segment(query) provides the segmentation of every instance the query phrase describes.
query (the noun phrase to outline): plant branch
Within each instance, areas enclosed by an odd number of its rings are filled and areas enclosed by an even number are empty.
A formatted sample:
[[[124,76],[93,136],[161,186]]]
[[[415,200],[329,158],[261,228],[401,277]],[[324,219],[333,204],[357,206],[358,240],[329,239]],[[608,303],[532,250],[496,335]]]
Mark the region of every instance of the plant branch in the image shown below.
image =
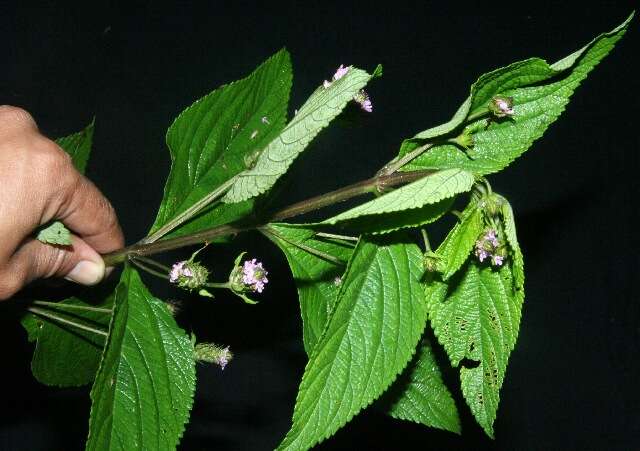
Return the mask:
[[[151,243],[141,243],[132,245],[110,253],[103,255],[106,266],[114,266],[132,258],[156,254],[191,245],[209,242],[213,239],[255,229],[262,226],[266,223],[274,221],[280,221],[311,212],[328,206],[333,205],[364,194],[383,190],[387,188],[401,185],[415,181],[436,172],[431,170],[419,170],[421,171],[400,172],[388,175],[377,175],[373,177],[322,195],[316,196],[289,206],[271,215],[267,221],[249,226],[236,226],[228,224],[215,227],[184,236],[156,241]]]

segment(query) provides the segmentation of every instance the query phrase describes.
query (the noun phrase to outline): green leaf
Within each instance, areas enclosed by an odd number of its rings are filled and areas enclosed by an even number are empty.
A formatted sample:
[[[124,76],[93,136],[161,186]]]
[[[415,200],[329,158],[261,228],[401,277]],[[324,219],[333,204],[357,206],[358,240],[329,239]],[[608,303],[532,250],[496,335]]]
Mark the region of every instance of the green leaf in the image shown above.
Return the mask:
[[[415,422],[430,427],[438,428],[460,434],[461,430],[457,409],[453,397],[443,381],[440,369],[433,353],[432,344],[426,338],[418,345],[417,352],[412,362],[398,379],[390,391],[389,396],[390,402],[387,410],[393,418]]]
[[[31,314],[27,314],[22,318],[22,323],[29,335],[29,341],[36,341],[31,367],[34,377],[40,382],[47,385],[64,387],[79,386],[91,383],[94,379],[99,365],[105,340],[104,336],[55,321],[45,317]],[[70,298],[59,302],[57,306],[37,307],[39,309],[67,320],[107,332],[112,313],[71,308],[65,306],[76,306],[94,308],[111,308],[113,299],[112,295],[99,304],[87,303],[77,298]]]
[[[501,209],[504,221],[504,226],[505,234],[508,243],[513,264],[513,276],[516,290],[521,293],[522,298],[524,295],[524,262],[522,253],[518,242],[516,230],[514,214],[511,206],[507,200],[502,197],[503,203],[502,201]]]
[[[438,248],[436,253],[439,258],[438,263],[439,270],[442,274],[443,280],[447,280],[458,271],[467,259],[472,250],[477,239],[481,233],[484,225],[482,212],[475,202],[471,202],[464,211],[459,222],[452,228],[445,239]]]
[[[288,101],[292,80],[291,62],[288,52],[282,49],[262,64],[248,77],[217,89],[197,101],[181,113],[168,130],[166,140],[171,153],[172,167],[165,187],[164,196],[151,232],[155,231],[236,175],[244,171],[255,153],[260,151],[279,135],[285,124]],[[195,217],[166,236],[177,236],[237,220],[251,211],[252,205],[251,201],[236,205],[216,204]]]
[[[504,168],[528,149],[562,113],[574,90],[595,66],[605,57],[624,34],[632,15],[624,23],[612,31],[601,35],[579,51],[552,65],[539,58],[534,58],[512,64],[483,75],[471,86],[471,94],[448,123],[419,133],[402,144],[399,156],[403,156],[426,142],[432,142],[436,145],[403,167],[402,170],[461,168],[480,175],[496,172]],[[487,106],[492,97],[497,95],[514,97],[514,117],[492,121],[488,124],[486,119],[480,117],[482,113],[488,111]],[[474,144],[468,155],[455,145],[446,141],[461,134],[465,127],[472,135]]]
[[[309,360],[301,383],[293,416],[293,425],[279,449],[307,449],[333,434],[362,409],[380,396],[409,362],[425,326],[426,310],[419,280],[422,274],[421,253],[417,245],[396,241],[397,241],[361,239],[353,253],[343,280],[337,300],[326,327]]]
[[[48,226],[44,228],[39,230],[36,236],[37,240],[38,240],[44,243],[58,245],[66,245],[68,246],[72,244],[70,231],[59,221],[55,221]]]
[[[253,168],[241,173],[223,199],[224,202],[233,203],[244,201],[265,192],[273,186],[280,176],[285,174],[289,167],[297,157],[317,135],[324,128],[336,117],[340,114],[345,107],[353,98],[368,82],[373,77],[366,72],[354,67],[350,67],[349,71],[341,78],[335,81],[327,88],[320,86],[309,98],[278,136],[273,139],[259,156]]]
[[[511,273],[512,269],[510,265],[505,265],[498,270],[485,266],[481,267],[474,261],[469,261],[458,277],[450,279],[449,285],[436,279],[426,282],[426,296],[430,321],[438,340],[444,347],[453,366],[457,367],[464,358],[473,363],[462,365],[460,372],[462,392],[475,418],[489,436],[493,438],[493,423],[495,419],[499,401],[499,391],[503,383],[509,355],[516,342],[521,314],[522,298],[515,293]]]
[[[192,404],[195,385],[195,364],[193,346],[188,336],[175,322],[164,303],[151,295],[134,269],[126,267],[115,293],[115,311],[111,326],[109,339],[91,394],[92,404],[86,450],[117,450],[144,449],[163,451],[175,449],[183,432]]]
[[[65,152],[71,156],[74,166],[80,173],[84,174],[86,167],[92,148],[95,120],[95,118],[87,127],[79,132],[57,139],[56,142]]]
[[[437,204],[445,199],[450,198],[460,193],[470,190],[474,182],[474,177],[471,173],[457,169],[451,169],[434,173],[358,206],[322,222],[321,224],[335,224],[361,217],[367,217],[368,221],[378,220],[377,215],[400,212],[407,210],[422,208],[426,205]],[[441,204],[430,210],[436,220],[443,213],[443,207],[447,204]]]
[[[73,164],[80,173],[84,173],[86,166],[92,147],[95,119],[86,128],[81,131],[71,135],[57,139],[56,142],[63,150],[71,156]],[[60,245],[71,245],[70,232],[60,221],[55,221],[39,231],[36,238],[40,241],[44,243]]]
[[[303,324],[303,338],[305,351],[310,354],[321,335],[323,331],[339,290],[340,281],[348,261],[353,251],[353,245],[339,240],[317,237],[315,231],[303,227],[287,224],[269,224],[266,235],[284,252],[290,267],[298,293]]]
[[[390,233],[403,229],[420,227],[430,223],[434,222],[444,215],[451,207],[455,199],[452,197],[433,204],[428,204],[421,207],[395,212],[386,213],[378,215],[367,215],[341,221],[336,224],[339,228],[356,232],[359,234],[371,234],[376,235]],[[327,227],[320,223],[310,225],[316,228]]]

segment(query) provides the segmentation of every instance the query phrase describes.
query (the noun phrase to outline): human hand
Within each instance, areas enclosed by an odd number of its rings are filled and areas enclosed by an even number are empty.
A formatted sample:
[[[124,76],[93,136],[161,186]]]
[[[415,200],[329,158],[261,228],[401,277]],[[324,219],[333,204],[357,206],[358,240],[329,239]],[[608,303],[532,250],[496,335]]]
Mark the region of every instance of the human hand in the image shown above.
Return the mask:
[[[115,212],[109,202],[92,183],[75,169],[70,158],[57,144],[40,134],[33,118],[24,110],[10,106],[0,106],[0,238],[0,300],[7,300],[28,283],[38,278],[61,277],[85,285],[92,285],[101,281],[105,274],[105,266],[100,254],[115,250],[123,246],[124,240]],[[34,229],[53,220],[60,220],[72,233],[72,246],[54,246],[42,243],[33,238]]]

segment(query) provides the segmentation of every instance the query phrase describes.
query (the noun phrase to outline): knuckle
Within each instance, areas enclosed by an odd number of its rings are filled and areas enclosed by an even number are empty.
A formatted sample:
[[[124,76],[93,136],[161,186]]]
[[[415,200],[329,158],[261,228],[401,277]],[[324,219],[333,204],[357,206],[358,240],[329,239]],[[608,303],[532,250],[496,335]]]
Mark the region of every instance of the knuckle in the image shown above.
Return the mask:
[[[10,271],[6,270],[0,270],[0,301],[8,300],[22,288],[22,284],[18,277]]]
[[[33,127],[36,125],[35,121],[31,115],[25,110],[19,107],[8,105],[0,105],[0,124],[3,124],[5,126],[24,126]]]

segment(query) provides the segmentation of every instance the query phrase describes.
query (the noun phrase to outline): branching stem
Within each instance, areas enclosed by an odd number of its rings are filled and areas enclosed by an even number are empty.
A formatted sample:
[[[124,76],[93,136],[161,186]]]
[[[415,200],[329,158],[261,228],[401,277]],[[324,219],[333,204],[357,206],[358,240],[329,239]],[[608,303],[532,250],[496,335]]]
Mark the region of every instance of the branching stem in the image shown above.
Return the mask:
[[[277,212],[270,216],[267,221],[255,225],[242,227],[229,224],[218,226],[191,234],[183,236],[146,243],[141,243],[126,247],[103,256],[106,266],[112,266],[122,263],[127,260],[160,253],[191,245],[209,242],[216,238],[256,229],[269,222],[280,221],[307,213],[342,202],[357,196],[378,191],[412,182],[432,174],[437,171],[429,170],[401,172],[386,175],[378,175],[331,192],[296,203]]]

